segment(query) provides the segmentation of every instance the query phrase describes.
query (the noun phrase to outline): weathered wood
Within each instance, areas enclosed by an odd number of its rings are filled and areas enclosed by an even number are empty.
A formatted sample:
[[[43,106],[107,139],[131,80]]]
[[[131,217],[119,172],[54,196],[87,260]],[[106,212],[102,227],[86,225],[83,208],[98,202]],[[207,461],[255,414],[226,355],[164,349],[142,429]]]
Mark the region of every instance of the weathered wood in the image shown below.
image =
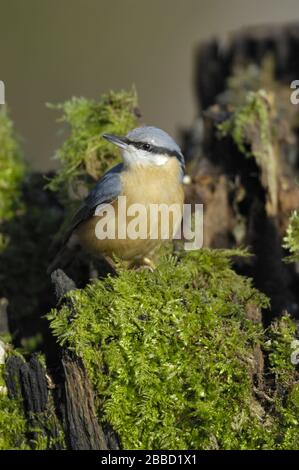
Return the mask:
[[[62,354],[62,364],[65,380],[64,385],[66,402],[65,406],[64,423],[66,432],[66,436],[69,442],[70,448],[76,450],[101,450],[108,449],[104,433],[102,428],[99,423],[96,415],[93,390],[87,375],[83,364],[80,358],[75,355],[64,350]]]
[[[37,358],[34,356],[27,362],[17,356],[10,356],[6,362],[6,382],[9,395],[13,398],[17,398],[21,395],[24,401],[24,408],[27,413],[41,413],[46,410],[48,401],[48,392],[47,383],[44,370]]]

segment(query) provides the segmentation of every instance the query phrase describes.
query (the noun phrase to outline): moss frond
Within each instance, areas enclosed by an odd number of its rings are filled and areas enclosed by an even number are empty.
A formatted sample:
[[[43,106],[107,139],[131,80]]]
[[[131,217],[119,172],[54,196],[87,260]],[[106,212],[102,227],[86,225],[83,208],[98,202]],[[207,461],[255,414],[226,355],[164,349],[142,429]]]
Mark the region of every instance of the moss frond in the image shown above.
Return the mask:
[[[299,377],[296,369],[299,353],[298,340],[296,340],[296,325],[289,315],[285,314],[270,326],[268,334],[269,340],[265,343],[265,347],[269,352],[269,362],[270,370],[274,376],[275,386],[274,404],[276,416],[276,423],[275,423],[277,435],[277,449],[288,449],[299,450]],[[296,356],[296,361],[292,360],[294,355]]]
[[[16,400],[12,400],[3,393],[0,392],[0,427],[1,431],[0,436],[0,450],[26,450],[30,449],[26,435],[27,429],[27,425],[25,417],[22,410],[21,404]]]
[[[136,111],[137,107],[137,96],[134,89],[130,92],[111,92],[101,97],[99,101],[82,98],[74,98],[61,104],[48,106],[61,112],[62,116],[59,121],[67,123],[69,127],[69,134],[62,146],[57,152],[55,158],[60,162],[61,167],[49,184],[49,188],[54,191],[61,191],[62,188],[75,191],[80,181],[89,182],[96,180],[110,167],[121,160],[118,150],[102,138],[102,134],[107,133],[119,135],[124,135],[137,125]]]
[[[298,261],[299,259],[299,215],[297,211],[294,211],[291,217],[290,218],[289,224],[284,238],[284,242],[283,247],[287,249],[288,249],[291,254],[289,258],[287,259],[290,261]]]
[[[220,131],[222,136],[231,135],[240,152],[247,156],[252,156],[259,157],[263,152],[263,148],[267,147],[271,141],[271,131],[269,115],[269,98],[267,94],[263,89],[256,92],[249,92],[246,97],[245,103],[237,108],[236,111],[231,118],[218,125]],[[257,147],[250,145],[254,136],[259,140],[260,146],[259,151]]]
[[[24,163],[15,134],[14,127],[5,107],[0,109],[0,222],[10,220],[20,208],[21,201],[20,203],[21,184],[23,180],[25,172],[25,167]],[[3,239],[1,244],[1,240],[0,245],[4,243]]]

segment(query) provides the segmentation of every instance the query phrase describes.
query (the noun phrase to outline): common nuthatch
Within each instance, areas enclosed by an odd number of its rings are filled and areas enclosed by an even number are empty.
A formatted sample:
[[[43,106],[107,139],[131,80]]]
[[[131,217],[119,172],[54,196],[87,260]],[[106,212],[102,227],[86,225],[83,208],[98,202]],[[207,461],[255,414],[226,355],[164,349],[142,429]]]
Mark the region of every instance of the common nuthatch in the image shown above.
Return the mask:
[[[104,138],[121,149],[123,162],[110,169],[97,183],[74,216],[65,238],[66,243],[74,239],[87,251],[93,254],[111,258],[115,255],[120,258],[137,264],[148,263],[148,257],[163,238],[160,217],[150,217],[150,205],[163,205],[167,207],[174,205],[180,209],[176,214],[169,214],[168,231],[170,239],[181,222],[183,210],[184,196],[183,186],[184,166],[184,157],[179,147],[167,133],[160,129],[153,127],[140,127],[131,131],[124,137],[105,134]],[[142,238],[129,237],[126,232],[125,237],[118,236],[118,229],[126,229],[132,218],[132,214],[121,221],[118,213],[120,196],[125,196],[127,208],[137,203],[146,209],[139,219],[140,223],[145,223],[146,229],[146,236]],[[100,238],[97,234],[97,224],[105,211],[109,204],[114,210],[112,217],[116,235],[115,237]],[[152,238],[153,231],[158,227],[158,237]],[[118,227],[124,223],[126,227]]]

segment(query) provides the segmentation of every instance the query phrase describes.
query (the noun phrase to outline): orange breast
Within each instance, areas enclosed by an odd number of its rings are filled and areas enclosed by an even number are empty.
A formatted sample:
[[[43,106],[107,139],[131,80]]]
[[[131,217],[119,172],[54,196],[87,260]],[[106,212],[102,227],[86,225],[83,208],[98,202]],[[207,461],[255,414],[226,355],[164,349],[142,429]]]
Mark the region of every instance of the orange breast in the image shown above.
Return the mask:
[[[84,249],[96,255],[100,254],[112,257],[114,255],[125,260],[134,260],[148,255],[160,244],[163,239],[171,239],[180,224],[182,216],[184,197],[183,187],[179,180],[179,164],[175,158],[171,158],[169,162],[162,167],[140,167],[124,171],[122,175],[122,196],[126,196],[126,209],[132,210],[131,214],[123,214],[124,201],[114,200],[108,213],[103,206],[103,211],[80,224],[77,230],[79,240]],[[98,239],[99,233],[104,239]],[[161,204],[163,211],[158,209]],[[167,216],[167,209],[171,209]],[[135,208],[132,204],[138,204]]]

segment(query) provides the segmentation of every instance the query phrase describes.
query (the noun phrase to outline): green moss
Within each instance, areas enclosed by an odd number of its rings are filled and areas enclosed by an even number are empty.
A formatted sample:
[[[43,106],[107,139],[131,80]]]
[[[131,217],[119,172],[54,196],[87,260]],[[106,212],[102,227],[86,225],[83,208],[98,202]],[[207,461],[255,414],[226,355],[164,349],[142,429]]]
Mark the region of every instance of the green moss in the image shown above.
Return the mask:
[[[49,184],[50,189],[55,191],[65,189],[75,191],[82,181],[97,180],[107,169],[120,160],[120,155],[116,147],[111,146],[107,141],[102,138],[102,134],[107,133],[123,135],[136,126],[137,122],[136,113],[137,99],[135,91],[130,92],[112,92],[102,96],[99,101],[90,100],[83,98],[74,98],[62,104],[51,106],[61,111],[62,115],[60,121],[68,123],[70,130],[69,135],[55,156],[61,164],[61,168]]]
[[[13,217],[20,206],[20,188],[25,172],[25,167],[16,138],[12,122],[9,117],[5,107],[0,109],[0,222],[9,220]],[[5,244],[4,239],[0,240],[0,250],[2,245]]]
[[[66,449],[65,438],[63,430],[61,425],[58,421],[55,415],[55,409],[54,404],[51,397],[50,399],[51,403],[48,406],[48,410],[40,413],[31,414],[29,421],[30,445],[32,449],[37,450],[58,450]]]
[[[293,387],[287,397],[286,401],[285,406],[280,409],[281,415],[283,435],[280,446],[279,447],[286,450],[291,449],[299,450],[299,386],[297,382]]]
[[[233,110],[245,104],[249,92],[258,92],[265,89],[267,94],[273,102],[275,96],[276,118],[277,128],[280,140],[284,145],[283,159],[291,159],[291,142],[293,142],[294,131],[298,126],[298,109],[290,102],[290,88],[288,83],[283,83],[277,79],[275,71],[275,58],[273,54],[269,53],[262,59],[260,64],[252,63],[237,63],[233,66],[232,73],[227,80],[224,92],[217,96],[216,101],[222,106],[226,106],[229,111]]]
[[[274,394],[273,398],[274,404],[274,410],[276,418],[277,446],[278,449],[299,449],[299,386],[298,382],[299,376],[291,357],[294,350],[294,345],[296,329],[295,322],[286,314],[271,325],[268,334],[269,338],[264,347],[270,352],[268,354],[270,371],[274,376]],[[297,343],[297,352],[298,350],[298,340]]]
[[[0,436],[0,450],[14,450],[12,449],[24,450],[30,448],[26,437],[27,427],[26,420],[23,414],[20,403],[16,400],[9,399],[6,395],[0,394],[0,427],[1,431]]]
[[[271,141],[271,131],[269,113],[269,98],[264,90],[260,90],[256,92],[249,92],[246,97],[245,103],[238,107],[232,117],[219,125],[218,127],[222,135],[222,136],[231,135],[239,150],[239,151],[247,156],[254,156],[257,158],[261,158],[265,148],[268,146]],[[254,136],[260,145],[253,146],[252,143]]]
[[[298,261],[299,259],[299,215],[297,211],[294,211],[294,212],[290,218],[290,219],[286,234],[284,238],[284,248],[288,249],[291,255],[288,259],[290,261]]]
[[[230,269],[228,252],[201,250],[186,254],[180,261],[167,257],[153,274],[148,272],[121,271],[119,277],[94,282],[82,290],[73,291],[70,295],[74,301],[76,312],[75,318],[66,305],[50,314],[51,328],[61,344],[67,345],[82,357],[90,375],[96,391],[100,416],[104,412],[105,418],[119,434],[124,448],[162,449],[259,448],[270,444],[271,437],[268,433],[267,426],[263,427],[260,407],[252,395],[252,373],[253,347],[260,342],[261,329],[246,318],[246,310],[249,304],[264,306],[268,303],[265,297],[252,288],[250,281],[239,276]]]
[[[119,276],[91,283],[84,289],[71,292],[73,310],[65,304],[59,309],[54,309],[48,316],[54,334],[60,343],[75,351],[83,360],[94,386],[100,420],[110,423],[117,432],[125,449],[298,449],[298,408],[299,404],[298,374],[291,358],[296,329],[293,320],[286,314],[264,332],[260,324],[249,319],[252,308],[268,306],[268,300],[252,287],[250,280],[238,275],[231,269],[229,257],[240,252],[204,249],[185,254],[179,259],[169,257],[163,258],[155,273],[120,270]],[[268,357],[266,370],[258,369],[256,352],[261,346]],[[258,388],[256,374],[262,374]]]
[[[274,322],[269,329],[269,359],[271,371],[275,374],[276,381],[284,385],[285,388],[293,384],[294,380],[295,368],[291,361],[292,347],[292,343],[295,339],[296,327],[294,321],[286,314]]]

